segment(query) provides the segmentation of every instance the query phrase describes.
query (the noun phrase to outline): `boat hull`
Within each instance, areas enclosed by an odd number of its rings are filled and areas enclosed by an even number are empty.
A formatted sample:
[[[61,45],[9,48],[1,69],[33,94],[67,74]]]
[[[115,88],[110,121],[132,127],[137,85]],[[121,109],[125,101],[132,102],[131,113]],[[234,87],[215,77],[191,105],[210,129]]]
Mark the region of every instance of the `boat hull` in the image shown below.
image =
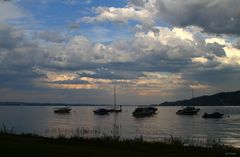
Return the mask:
[[[200,110],[200,109],[192,107],[187,107],[181,110],[179,110],[175,113],[178,115],[193,115],[197,114]]]
[[[206,113],[201,117],[203,118],[222,118],[224,114],[223,114],[216,112],[211,114]]]
[[[66,114],[70,113],[71,109],[67,108],[68,109],[63,108],[65,109],[58,109],[54,110],[54,113],[61,114]]]
[[[147,108],[140,108],[134,109],[136,110],[132,113],[134,117],[143,117],[152,116],[156,113],[157,109],[153,108],[145,107]]]
[[[107,109],[101,108],[103,109],[99,109],[92,111],[95,113],[93,114],[101,115],[105,115],[109,114],[109,111]]]

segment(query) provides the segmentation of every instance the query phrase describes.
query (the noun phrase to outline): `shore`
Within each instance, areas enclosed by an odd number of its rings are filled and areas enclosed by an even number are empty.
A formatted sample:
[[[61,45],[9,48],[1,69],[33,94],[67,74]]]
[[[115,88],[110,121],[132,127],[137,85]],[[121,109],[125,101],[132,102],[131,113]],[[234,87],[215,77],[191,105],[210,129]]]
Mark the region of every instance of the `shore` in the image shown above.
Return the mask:
[[[51,138],[41,137],[34,135],[27,134],[19,135],[12,134],[0,133],[0,144],[1,156],[8,157],[8,156],[23,157],[44,157],[73,157],[77,156],[100,157],[123,157],[128,156],[135,157],[149,157],[153,156],[174,157],[211,157],[218,156],[216,157],[229,156],[240,156],[240,149],[237,149],[220,145],[213,145],[207,148],[206,147],[192,146],[185,146],[179,141],[173,141],[169,144],[162,142],[145,142],[141,140],[143,139],[127,140],[122,141],[110,137],[90,139],[80,138],[72,138],[68,139],[64,138]]]

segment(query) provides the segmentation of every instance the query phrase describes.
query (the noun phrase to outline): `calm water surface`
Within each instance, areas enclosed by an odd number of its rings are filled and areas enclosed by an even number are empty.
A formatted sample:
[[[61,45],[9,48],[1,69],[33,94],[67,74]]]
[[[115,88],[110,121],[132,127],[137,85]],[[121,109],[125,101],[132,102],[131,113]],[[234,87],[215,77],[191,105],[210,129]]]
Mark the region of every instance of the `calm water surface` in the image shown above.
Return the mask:
[[[4,125],[18,133],[33,133],[45,136],[78,136],[97,137],[105,135],[112,136],[119,136],[122,138],[133,138],[142,136],[146,140],[161,140],[172,136],[190,140],[206,141],[206,139],[215,140],[219,140],[225,144],[229,144],[236,147],[240,147],[240,107],[200,107],[200,111],[198,115],[190,116],[179,116],[174,113],[182,107],[158,107],[157,114],[151,117],[139,118],[133,118],[132,113],[135,107],[123,107],[123,112],[116,114],[115,113],[104,116],[94,115],[92,111],[98,107],[86,106],[79,106],[71,107],[72,109],[71,113],[66,115],[56,114],[53,112],[56,107],[48,106],[0,106],[0,125]],[[203,119],[202,116],[205,112],[213,112],[216,111],[224,113],[224,118],[220,119]]]

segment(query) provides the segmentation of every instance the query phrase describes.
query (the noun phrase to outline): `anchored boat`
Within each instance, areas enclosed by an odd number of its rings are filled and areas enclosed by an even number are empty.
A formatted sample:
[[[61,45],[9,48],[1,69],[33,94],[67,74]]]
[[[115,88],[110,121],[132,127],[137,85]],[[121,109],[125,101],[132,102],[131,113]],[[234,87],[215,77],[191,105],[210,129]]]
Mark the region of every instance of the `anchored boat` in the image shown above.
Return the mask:
[[[186,107],[182,109],[177,111],[176,114],[179,115],[193,115],[197,114],[200,110],[199,108],[191,107]]]
[[[157,110],[157,108],[153,107],[149,106],[151,107],[139,107],[135,109],[133,113],[132,113],[134,117],[142,117],[151,116],[155,114]]]
[[[58,108],[54,110],[54,113],[63,114],[70,113],[71,109],[72,108],[65,107],[61,107],[63,108]]]
[[[214,112],[210,114],[206,113],[205,112],[203,116],[201,117],[203,118],[222,118],[224,114],[218,112]]]

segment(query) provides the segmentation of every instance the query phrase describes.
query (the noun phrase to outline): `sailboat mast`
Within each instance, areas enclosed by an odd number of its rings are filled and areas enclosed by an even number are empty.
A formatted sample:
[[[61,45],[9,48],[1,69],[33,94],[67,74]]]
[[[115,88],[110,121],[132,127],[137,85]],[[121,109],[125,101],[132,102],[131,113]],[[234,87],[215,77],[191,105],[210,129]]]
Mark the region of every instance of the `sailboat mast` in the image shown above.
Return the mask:
[[[114,105],[116,108],[116,94],[115,83],[114,86]]]
[[[194,92],[192,87],[192,98],[194,98]]]
[[[194,94],[194,89],[192,87],[192,97],[193,105],[195,105]]]

